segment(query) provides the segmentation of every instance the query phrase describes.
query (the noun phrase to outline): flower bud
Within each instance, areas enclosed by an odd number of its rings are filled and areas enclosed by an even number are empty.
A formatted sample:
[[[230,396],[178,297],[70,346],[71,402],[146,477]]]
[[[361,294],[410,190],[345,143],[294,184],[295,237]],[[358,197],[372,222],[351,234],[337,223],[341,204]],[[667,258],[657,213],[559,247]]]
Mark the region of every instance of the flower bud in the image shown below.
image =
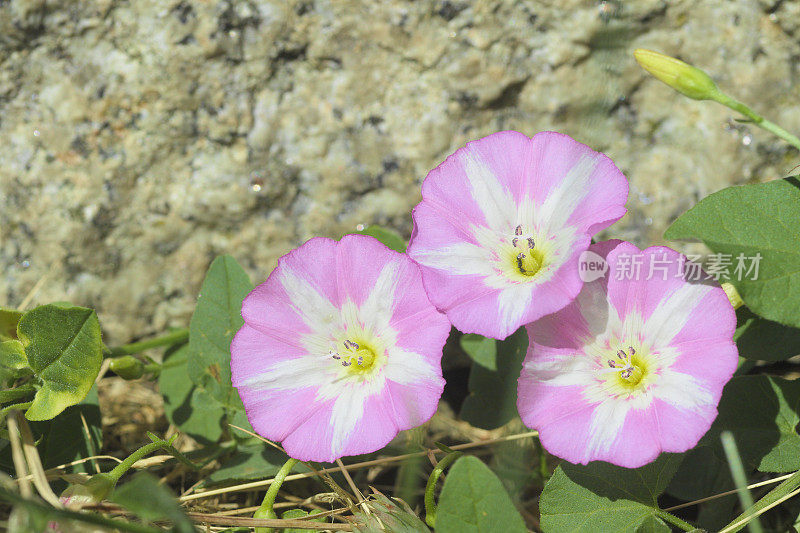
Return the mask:
[[[115,482],[113,478],[104,472],[93,476],[85,483],[81,484],[79,483],[73,484],[68,487],[62,492],[59,498],[60,502],[67,507],[79,508],[85,505],[99,503],[109,495],[115,486]]]
[[[730,302],[734,309],[737,309],[743,305],[744,303],[736,288],[731,283],[725,282],[727,283],[722,283],[721,287],[725,292]]]
[[[142,361],[132,356],[128,355],[112,359],[110,365],[110,369],[119,376],[126,380],[133,380],[141,378],[144,373],[144,365]]]
[[[643,49],[638,49],[633,52],[635,58],[641,67],[658,79],[684,95],[697,100],[716,99],[721,93],[711,78],[703,71],[680,60],[654,51]]]

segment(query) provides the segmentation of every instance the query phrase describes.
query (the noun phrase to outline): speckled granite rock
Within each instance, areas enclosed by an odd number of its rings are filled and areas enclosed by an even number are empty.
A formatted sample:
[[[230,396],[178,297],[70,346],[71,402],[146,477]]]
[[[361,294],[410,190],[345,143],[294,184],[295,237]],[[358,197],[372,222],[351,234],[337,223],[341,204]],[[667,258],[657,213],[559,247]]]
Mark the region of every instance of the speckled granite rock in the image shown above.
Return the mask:
[[[0,3],[0,294],[0,304],[19,305],[40,280],[32,303],[64,299],[98,308],[109,342],[119,342],[187,323],[202,276],[213,255],[232,252],[260,281],[281,254],[313,235],[339,236],[362,223],[382,223],[410,234],[410,208],[419,200],[419,184],[429,169],[467,141],[504,128],[531,134],[544,129],[560,130],[609,154],[631,180],[630,213],[609,233],[642,244],[657,243],[666,224],[698,199],[727,185],[780,176],[799,162],[797,154],[766,134],[735,123],[731,112],[714,104],[688,101],[643,73],[631,58],[634,47],[648,47],[682,57],[708,70],[722,86],[792,131],[800,131],[799,62],[800,13],[795,2],[740,0],[601,2],[568,0],[475,2],[457,1],[138,1],[134,2],[14,0]]]

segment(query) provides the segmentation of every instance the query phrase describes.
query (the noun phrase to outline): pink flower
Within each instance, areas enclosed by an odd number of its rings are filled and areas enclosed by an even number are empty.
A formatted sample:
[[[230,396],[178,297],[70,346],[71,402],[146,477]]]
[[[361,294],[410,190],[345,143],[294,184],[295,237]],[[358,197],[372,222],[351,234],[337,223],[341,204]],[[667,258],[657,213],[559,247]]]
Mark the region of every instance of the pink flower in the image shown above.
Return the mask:
[[[468,143],[429,173],[422,185],[422,200],[413,211],[414,229],[408,253],[422,268],[424,282],[430,299],[463,332],[503,339],[523,325],[562,308],[575,298],[583,284],[578,273],[578,256],[588,248],[593,234],[607,227],[624,215],[628,189],[627,181],[609,158],[562,134],[544,131],[531,138],[515,131],[504,131]]]
[[[232,382],[238,390],[253,428],[262,436],[282,443],[288,454],[296,459],[330,462],[342,456],[368,453],[386,446],[398,432],[425,423],[435,412],[444,384],[440,364],[444,344],[451,325],[427,300],[418,267],[406,256],[390,250],[371,237],[349,235],[338,241],[315,237],[282,258],[267,280],[245,298],[242,308],[244,323],[231,344]]]
[[[683,255],[664,247],[652,247],[642,251],[631,244],[608,240],[589,249],[608,261],[607,276],[585,284],[577,299],[564,309],[527,326],[531,341],[518,384],[518,408],[525,425],[538,429],[543,446],[553,454],[576,464],[600,460],[633,469],[653,461],[662,452],[683,452],[695,446],[717,417],[717,407],[723,388],[737,367],[738,353],[732,338],[737,320],[724,291],[715,283],[692,281],[694,271]]]

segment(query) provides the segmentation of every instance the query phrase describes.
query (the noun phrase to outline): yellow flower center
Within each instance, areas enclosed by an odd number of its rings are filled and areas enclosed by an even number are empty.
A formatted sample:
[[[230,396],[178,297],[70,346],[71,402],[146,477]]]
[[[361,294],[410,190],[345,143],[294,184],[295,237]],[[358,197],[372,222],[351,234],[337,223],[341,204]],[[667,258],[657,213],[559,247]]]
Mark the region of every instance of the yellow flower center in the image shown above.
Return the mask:
[[[514,235],[511,239],[510,246],[506,245],[503,248],[504,259],[508,266],[507,271],[511,273],[513,278],[524,280],[536,275],[542,268],[544,261],[544,255],[541,249],[536,247],[536,243],[533,237],[524,234],[522,226],[520,224],[515,228]]]
[[[615,357],[607,359],[605,372],[610,375],[606,382],[610,388],[621,394],[633,392],[644,389],[652,376],[652,359],[649,355],[636,350],[632,345],[626,348],[618,350]]]
[[[367,344],[358,338],[359,342],[348,339],[342,343],[342,347],[338,350],[331,350],[329,355],[347,369],[350,374],[360,374],[365,373],[371,370],[375,364],[377,359],[376,352]]]

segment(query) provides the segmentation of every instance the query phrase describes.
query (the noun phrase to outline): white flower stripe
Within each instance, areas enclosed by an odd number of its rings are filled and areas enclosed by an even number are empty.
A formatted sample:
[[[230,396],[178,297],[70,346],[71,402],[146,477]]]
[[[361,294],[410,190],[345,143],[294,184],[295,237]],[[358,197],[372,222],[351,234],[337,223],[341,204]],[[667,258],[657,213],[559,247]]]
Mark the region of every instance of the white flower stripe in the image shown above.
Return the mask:
[[[315,286],[300,274],[294,271],[284,263],[276,273],[278,280],[288,297],[292,308],[312,331],[325,331],[330,324],[334,323],[339,315],[339,310],[329,299],[319,292]]]
[[[584,457],[587,459],[607,454],[618,436],[625,422],[626,417],[632,406],[629,402],[620,402],[609,399],[597,405],[593,413],[589,431],[589,439],[587,443]]]
[[[663,296],[651,315],[646,321],[642,330],[643,335],[656,348],[669,345],[675,337],[686,325],[692,313],[699,303],[712,291],[713,287],[709,285],[686,283],[679,285],[677,290]]]
[[[496,229],[512,228],[516,225],[517,207],[512,195],[499,180],[496,174],[482,159],[478,152],[468,146],[463,150],[461,160],[464,171],[469,181],[472,192],[472,196],[483,213],[489,228]]]
[[[567,226],[567,221],[585,197],[592,192],[591,183],[591,176],[599,162],[600,158],[599,154],[590,155],[582,154],[577,162],[568,172],[557,188],[550,191],[537,213],[537,219],[540,225],[549,232],[556,232],[560,229]]]

